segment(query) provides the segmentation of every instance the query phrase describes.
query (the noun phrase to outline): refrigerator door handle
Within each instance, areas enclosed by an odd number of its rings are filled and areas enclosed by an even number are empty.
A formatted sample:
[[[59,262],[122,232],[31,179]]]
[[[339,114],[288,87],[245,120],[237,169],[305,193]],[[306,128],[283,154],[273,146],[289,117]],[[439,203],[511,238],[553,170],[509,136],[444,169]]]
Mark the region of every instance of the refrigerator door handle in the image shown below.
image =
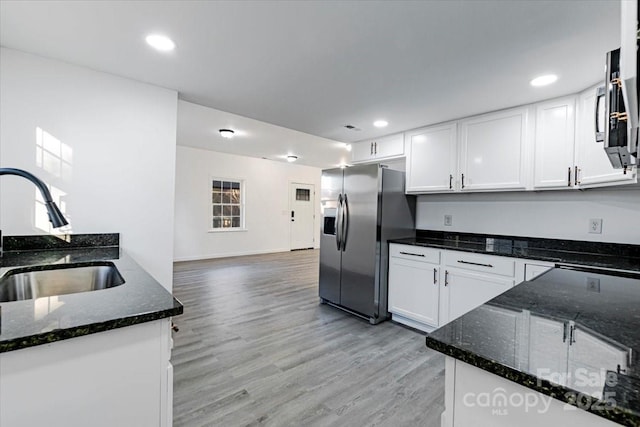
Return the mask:
[[[335,220],[335,231],[337,250],[340,251],[342,243],[341,238],[342,222],[343,224],[342,217],[342,194],[339,194],[337,202],[337,208]]]
[[[349,225],[349,211],[347,195],[345,192],[343,200],[342,218],[343,228],[341,237],[342,245],[342,251],[346,250],[346,245],[348,233]]]

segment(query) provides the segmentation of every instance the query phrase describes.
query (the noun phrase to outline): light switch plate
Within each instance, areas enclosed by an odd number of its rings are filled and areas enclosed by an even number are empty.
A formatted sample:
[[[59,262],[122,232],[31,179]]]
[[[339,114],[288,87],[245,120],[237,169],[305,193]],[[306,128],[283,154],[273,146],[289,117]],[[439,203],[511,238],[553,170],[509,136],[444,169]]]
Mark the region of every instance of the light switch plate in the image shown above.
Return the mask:
[[[452,226],[452,215],[445,215],[444,218],[444,225],[447,226]]]
[[[602,225],[603,221],[600,217],[595,219],[590,219],[589,222],[589,231],[587,232],[594,234],[601,234],[602,232]]]

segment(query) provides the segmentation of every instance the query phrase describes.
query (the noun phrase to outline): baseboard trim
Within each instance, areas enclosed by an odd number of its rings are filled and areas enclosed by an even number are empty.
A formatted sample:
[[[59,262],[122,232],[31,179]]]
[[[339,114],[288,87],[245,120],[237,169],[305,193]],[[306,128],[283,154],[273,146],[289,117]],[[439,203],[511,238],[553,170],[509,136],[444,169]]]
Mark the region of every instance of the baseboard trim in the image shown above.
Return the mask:
[[[291,250],[288,248],[278,248],[274,249],[271,249],[255,251],[246,251],[225,253],[213,254],[199,255],[183,257],[178,257],[174,258],[173,262],[197,261],[202,260],[212,259],[233,257],[264,254],[285,252],[289,252]]]

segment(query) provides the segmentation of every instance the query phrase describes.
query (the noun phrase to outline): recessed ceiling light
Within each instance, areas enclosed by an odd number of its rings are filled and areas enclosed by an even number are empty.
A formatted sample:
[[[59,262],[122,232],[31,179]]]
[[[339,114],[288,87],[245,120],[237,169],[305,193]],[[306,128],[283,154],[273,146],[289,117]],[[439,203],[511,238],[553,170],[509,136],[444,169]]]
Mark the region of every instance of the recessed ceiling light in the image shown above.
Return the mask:
[[[229,129],[220,129],[219,131],[220,135],[224,138],[230,139],[234,137],[235,132],[233,130]]]
[[[297,156],[293,155],[288,155],[287,157],[287,161],[290,162],[295,162],[298,158]]]
[[[530,84],[535,87],[545,86],[554,83],[559,78],[555,75],[551,74],[547,75],[543,75],[535,78],[530,81]]]
[[[174,50],[175,44],[171,39],[163,35],[157,34],[149,34],[145,39],[148,44],[157,50],[165,52]]]
[[[388,126],[388,122],[385,120],[377,120],[372,124],[376,127],[381,128]]]

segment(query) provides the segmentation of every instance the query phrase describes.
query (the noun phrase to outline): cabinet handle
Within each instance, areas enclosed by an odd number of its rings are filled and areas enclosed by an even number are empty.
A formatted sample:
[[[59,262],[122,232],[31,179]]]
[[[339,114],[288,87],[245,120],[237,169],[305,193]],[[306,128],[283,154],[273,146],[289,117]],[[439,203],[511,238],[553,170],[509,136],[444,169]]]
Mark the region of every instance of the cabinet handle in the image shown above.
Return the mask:
[[[568,187],[572,186],[571,185],[571,167],[568,167]]]
[[[377,154],[377,142],[374,142],[374,154],[378,155]]]
[[[601,86],[596,89],[595,112],[595,136],[596,142],[603,142],[605,138],[605,134],[604,130],[599,129],[599,112],[600,104],[599,99],[606,96],[606,90],[605,86]]]
[[[574,183],[575,185],[579,185],[580,183],[579,178],[579,174],[580,170],[577,165],[576,167],[575,165],[574,179]]]
[[[434,268],[433,271],[434,272],[433,281],[434,284],[437,284],[437,268]]]
[[[563,343],[566,342],[567,334],[567,326],[568,326],[567,322],[564,322],[563,325]]]
[[[425,255],[423,254],[412,253],[408,252],[400,251],[400,254],[404,255],[408,255],[421,257],[425,257]]]
[[[480,263],[470,262],[462,260],[458,260],[457,262],[459,263],[473,265],[481,266],[486,267],[493,268],[493,265],[489,264]]]
[[[448,274],[449,274],[447,270],[445,270],[445,286],[448,286]]]
[[[570,331],[569,344],[571,345],[576,342],[575,339],[575,325],[571,325],[570,327]]]
[[[449,189],[452,189],[452,181],[453,177],[451,173],[449,176]]]
[[[463,190],[465,186],[464,181],[464,174],[462,174],[461,179],[461,187]]]
[[[370,155],[373,155],[373,144],[375,143],[371,142],[370,145]]]

